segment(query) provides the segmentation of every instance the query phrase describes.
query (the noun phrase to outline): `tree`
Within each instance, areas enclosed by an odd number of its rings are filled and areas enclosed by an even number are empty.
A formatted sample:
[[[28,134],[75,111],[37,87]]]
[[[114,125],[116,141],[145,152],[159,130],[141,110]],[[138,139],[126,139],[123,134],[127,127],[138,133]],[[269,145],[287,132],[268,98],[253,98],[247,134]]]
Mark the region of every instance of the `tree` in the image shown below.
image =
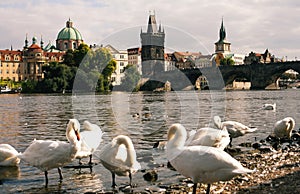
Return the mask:
[[[38,83],[37,88],[38,91],[43,92],[49,93],[50,92],[63,92],[64,90],[68,90],[73,87],[72,86],[72,82],[74,78],[75,73],[73,68],[64,64],[61,64],[56,62],[52,62],[47,66],[43,66],[43,70],[45,77],[42,81]]]
[[[119,88],[120,88],[120,90],[128,91],[129,92],[133,91],[137,91],[139,90],[138,85],[139,79],[140,81],[141,76],[138,71],[136,66],[134,65],[127,65],[125,69],[125,75],[121,85]]]
[[[67,50],[66,54],[64,55],[64,59],[63,63],[69,66],[74,66],[79,67],[80,64],[88,52],[91,50],[87,44],[82,43],[82,44],[79,45],[77,49],[73,50],[71,49]]]
[[[234,60],[230,57],[224,57],[226,58],[222,58],[220,61],[220,65],[226,66],[230,66],[235,64]]]
[[[104,48],[100,48],[95,51],[91,50],[87,53],[84,58],[81,62],[79,67],[77,71],[76,78],[74,81],[74,85],[73,89],[79,92],[85,92],[106,91],[111,89],[111,85],[110,79],[112,74],[116,69],[116,61],[112,59],[112,56],[108,50]]]

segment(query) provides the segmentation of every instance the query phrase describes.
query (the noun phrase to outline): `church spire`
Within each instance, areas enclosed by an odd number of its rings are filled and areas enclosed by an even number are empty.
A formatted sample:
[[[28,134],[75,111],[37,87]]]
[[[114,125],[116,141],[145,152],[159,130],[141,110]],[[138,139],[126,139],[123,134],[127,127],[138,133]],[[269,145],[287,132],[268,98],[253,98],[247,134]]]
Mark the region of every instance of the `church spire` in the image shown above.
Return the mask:
[[[41,49],[43,49],[43,47],[44,43],[42,39],[42,34],[41,37],[41,42],[40,40]]]
[[[26,34],[25,44],[24,48],[28,48],[28,43],[27,32]]]
[[[223,22],[223,18],[222,16],[222,20],[221,27],[219,33],[219,37],[220,39],[219,40],[220,42],[225,40],[226,38],[226,33],[225,28]]]

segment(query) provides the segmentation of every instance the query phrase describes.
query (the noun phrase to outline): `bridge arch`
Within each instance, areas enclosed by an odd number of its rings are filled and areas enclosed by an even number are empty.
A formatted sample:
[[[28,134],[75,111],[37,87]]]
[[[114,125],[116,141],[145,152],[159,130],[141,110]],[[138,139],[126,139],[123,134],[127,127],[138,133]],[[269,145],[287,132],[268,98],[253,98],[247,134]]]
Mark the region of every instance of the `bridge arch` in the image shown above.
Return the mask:
[[[286,72],[286,71],[291,69],[299,73],[300,73],[300,65],[299,63],[291,62],[285,62],[283,63],[276,63],[270,64],[272,68],[268,68],[268,72],[266,76],[266,85],[265,87],[276,82],[282,74]]]

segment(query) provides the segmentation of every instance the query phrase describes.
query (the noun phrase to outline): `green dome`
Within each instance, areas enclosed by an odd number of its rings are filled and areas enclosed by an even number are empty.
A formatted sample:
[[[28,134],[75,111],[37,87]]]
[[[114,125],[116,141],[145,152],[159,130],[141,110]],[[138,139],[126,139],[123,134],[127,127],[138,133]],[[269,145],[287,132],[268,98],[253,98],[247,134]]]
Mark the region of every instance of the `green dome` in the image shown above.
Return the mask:
[[[72,22],[69,20],[71,19],[69,19],[66,24],[66,27],[64,28],[58,33],[57,40],[82,40],[82,38],[81,34],[77,29],[72,26]]]

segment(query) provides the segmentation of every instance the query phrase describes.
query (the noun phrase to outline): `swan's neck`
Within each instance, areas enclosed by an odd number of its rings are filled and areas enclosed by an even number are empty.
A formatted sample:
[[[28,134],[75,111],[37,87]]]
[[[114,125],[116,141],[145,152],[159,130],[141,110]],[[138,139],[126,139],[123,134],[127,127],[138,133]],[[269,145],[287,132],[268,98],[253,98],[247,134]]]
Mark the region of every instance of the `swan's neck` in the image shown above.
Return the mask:
[[[68,140],[71,145],[72,153],[74,153],[74,157],[77,152],[78,151],[80,150],[81,146],[81,141],[77,139],[77,137],[73,128],[72,127],[68,127],[67,132],[66,130],[66,135]]]
[[[127,152],[126,162],[130,164],[131,165],[133,165],[135,163],[136,159],[136,154],[133,144],[131,140],[127,138],[120,138],[118,142],[119,145],[123,144],[126,148]]]
[[[180,148],[184,146],[185,144],[185,140],[186,142],[187,135],[186,131],[180,130],[179,130],[174,134],[172,135],[168,142],[167,147],[169,144],[169,148],[173,147],[174,148]]]

